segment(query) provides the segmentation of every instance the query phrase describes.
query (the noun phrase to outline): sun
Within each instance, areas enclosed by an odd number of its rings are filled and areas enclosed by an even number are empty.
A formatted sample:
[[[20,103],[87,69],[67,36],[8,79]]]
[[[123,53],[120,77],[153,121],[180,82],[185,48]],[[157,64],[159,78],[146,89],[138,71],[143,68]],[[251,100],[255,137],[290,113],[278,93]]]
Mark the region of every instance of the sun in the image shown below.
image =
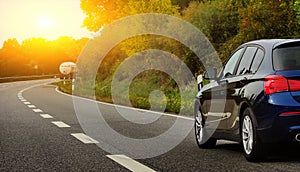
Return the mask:
[[[93,33],[82,27],[83,22],[86,16],[80,7],[81,1],[79,0],[11,0],[0,0],[0,22],[1,20],[0,29],[0,48],[2,47],[4,42],[10,38],[16,38],[20,43],[26,39],[35,38],[44,38],[50,40],[54,40],[62,36],[69,36],[78,39],[85,37],[89,38],[93,36]]]
[[[40,28],[45,29],[50,29],[54,27],[55,23],[54,19],[50,18],[51,17],[41,16],[43,17],[39,17],[37,21],[37,24]]]

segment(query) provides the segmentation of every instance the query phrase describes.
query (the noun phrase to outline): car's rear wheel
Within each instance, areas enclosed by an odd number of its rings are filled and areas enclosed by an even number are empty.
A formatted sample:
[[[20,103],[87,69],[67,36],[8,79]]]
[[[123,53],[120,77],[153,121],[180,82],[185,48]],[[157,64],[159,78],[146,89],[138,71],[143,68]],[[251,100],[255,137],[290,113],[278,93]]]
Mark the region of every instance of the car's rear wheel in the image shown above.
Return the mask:
[[[195,134],[197,143],[200,148],[206,148],[206,149],[210,148],[214,148],[216,145],[217,139],[213,138],[209,138],[209,136],[206,130],[205,126],[205,122],[203,118],[202,114],[199,110],[195,115]]]
[[[266,157],[266,153],[267,153],[265,145],[260,139],[257,135],[257,132],[254,123],[253,119],[254,117],[252,110],[250,108],[246,108],[244,112],[243,113],[241,128],[241,134],[244,153],[245,156],[248,161],[260,161],[265,159]]]

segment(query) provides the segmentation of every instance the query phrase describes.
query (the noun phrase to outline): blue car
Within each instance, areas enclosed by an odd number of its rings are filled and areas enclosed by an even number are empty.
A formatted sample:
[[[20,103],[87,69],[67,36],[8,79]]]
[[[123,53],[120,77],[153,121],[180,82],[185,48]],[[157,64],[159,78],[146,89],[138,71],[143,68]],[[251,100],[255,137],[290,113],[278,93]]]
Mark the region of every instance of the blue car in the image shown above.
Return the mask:
[[[260,161],[267,158],[268,149],[272,144],[292,142],[300,142],[300,39],[271,39],[269,40],[259,40],[246,43],[238,47],[231,56],[221,71],[217,73],[217,69],[209,69],[204,73],[203,78],[211,81],[201,88],[196,97],[195,102],[195,132],[197,144],[201,148],[214,148],[218,139],[223,139],[241,142],[243,146],[244,154],[247,160],[252,161]]]

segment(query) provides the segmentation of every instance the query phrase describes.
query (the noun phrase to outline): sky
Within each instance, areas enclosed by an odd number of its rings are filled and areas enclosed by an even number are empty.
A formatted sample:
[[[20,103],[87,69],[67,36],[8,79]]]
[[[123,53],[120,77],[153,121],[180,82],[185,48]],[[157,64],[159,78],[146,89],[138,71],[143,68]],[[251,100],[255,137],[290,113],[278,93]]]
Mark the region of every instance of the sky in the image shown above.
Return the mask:
[[[80,8],[80,0],[0,0],[0,49],[2,46],[4,41],[10,38],[16,38],[21,44],[24,39],[35,37],[42,37],[50,40],[54,40],[61,36],[70,36],[76,39],[83,37],[91,37],[92,33],[85,29],[82,25],[85,16],[83,12]]]

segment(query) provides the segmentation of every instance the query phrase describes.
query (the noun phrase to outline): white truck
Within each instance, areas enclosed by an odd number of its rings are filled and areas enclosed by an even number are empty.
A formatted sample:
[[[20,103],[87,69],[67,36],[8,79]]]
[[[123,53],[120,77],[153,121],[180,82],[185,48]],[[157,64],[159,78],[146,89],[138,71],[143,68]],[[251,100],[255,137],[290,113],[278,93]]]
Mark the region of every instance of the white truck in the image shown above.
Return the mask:
[[[73,62],[65,62],[61,63],[59,67],[60,75],[60,79],[73,79],[73,76],[76,70],[76,64]]]

